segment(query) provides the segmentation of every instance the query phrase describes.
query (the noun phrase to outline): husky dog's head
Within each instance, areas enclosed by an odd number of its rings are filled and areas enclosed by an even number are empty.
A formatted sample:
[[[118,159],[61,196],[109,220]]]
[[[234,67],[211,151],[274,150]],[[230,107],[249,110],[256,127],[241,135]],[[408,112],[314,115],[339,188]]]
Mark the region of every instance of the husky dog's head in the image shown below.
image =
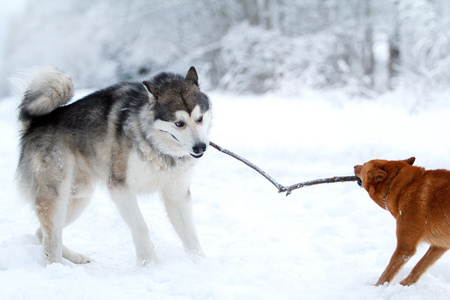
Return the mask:
[[[152,80],[143,82],[149,93],[153,98],[153,104],[154,122],[151,135],[151,140],[152,144],[158,151],[171,156],[181,157],[190,155],[195,158],[200,158],[204,153],[209,143],[209,132],[211,120],[210,102],[207,96],[199,90],[197,71],[191,66],[185,78],[179,75],[168,73],[162,73],[153,78]]]

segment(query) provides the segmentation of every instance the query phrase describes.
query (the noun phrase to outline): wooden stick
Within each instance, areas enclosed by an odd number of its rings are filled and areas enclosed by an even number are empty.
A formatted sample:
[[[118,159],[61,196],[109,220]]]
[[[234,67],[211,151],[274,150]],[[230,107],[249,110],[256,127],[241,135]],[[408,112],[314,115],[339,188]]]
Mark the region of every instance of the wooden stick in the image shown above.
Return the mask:
[[[328,183],[343,182],[356,181],[359,179],[355,176],[335,176],[329,178],[319,179],[303,182],[288,186],[289,187],[283,187],[283,190],[279,190],[280,194],[282,192],[286,192],[286,196],[290,195],[293,190],[304,187],[305,186],[310,186],[320,184]]]
[[[305,186],[309,186],[314,185],[326,183],[345,182],[352,181],[356,181],[359,179],[355,176],[337,176],[329,178],[312,180],[310,181],[302,182],[288,186],[284,186],[279,183],[269,175],[257,166],[252,163],[246,159],[228,150],[223,148],[213,142],[209,142],[210,146],[211,146],[219,151],[232,157],[240,161],[251,168],[258,172],[270,182],[277,188],[279,193],[286,192],[286,196],[290,195],[293,190],[301,188]]]
[[[212,142],[208,143],[213,147],[221,152],[230,156],[242,162],[259,173],[275,186],[279,191],[284,188],[284,187],[269,175],[251,162],[228,150],[223,148]]]

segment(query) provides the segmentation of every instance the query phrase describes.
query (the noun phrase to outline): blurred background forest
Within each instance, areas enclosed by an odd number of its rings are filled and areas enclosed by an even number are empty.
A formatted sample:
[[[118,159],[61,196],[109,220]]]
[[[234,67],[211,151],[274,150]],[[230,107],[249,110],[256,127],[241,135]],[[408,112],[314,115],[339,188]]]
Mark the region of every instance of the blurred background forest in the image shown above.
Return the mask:
[[[30,67],[51,64],[73,74],[78,88],[100,88],[118,81],[141,80],[161,71],[186,72],[192,64],[197,68],[203,88],[238,93],[263,93],[275,91],[287,94],[297,94],[302,88],[327,89],[344,89],[352,94],[365,95],[382,93],[402,86],[421,87],[431,90],[447,89],[450,77],[450,1],[446,0],[227,0],[223,1],[201,0],[192,1],[184,0],[133,0],[129,1],[113,0],[42,0],[28,1],[23,12],[10,23],[3,49],[0,73],[0,96],[10,93],[7,78]]]

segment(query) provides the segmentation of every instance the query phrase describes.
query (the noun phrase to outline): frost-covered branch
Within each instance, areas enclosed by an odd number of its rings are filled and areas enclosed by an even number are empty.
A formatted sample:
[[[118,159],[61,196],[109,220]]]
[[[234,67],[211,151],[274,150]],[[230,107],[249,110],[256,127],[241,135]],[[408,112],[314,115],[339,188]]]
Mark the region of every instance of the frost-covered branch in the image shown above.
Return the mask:
[[[223,148],[213,142],[209,142],[210,146],[211,146],[219,151],[232,157],[240,161],[251,168],[258,172],[270,182],[277,188],[279,193],[286,192],[286,196],[290,195],[293,190],[301,188],[305,186],[309,186],[314,185],[326,183],[344,182],[353,181],[357,181],[357,176],[337,176],[329,178],[319,179],[303,182],[302,182],[288,186],[284,186],[279,183],[269,175],[260,168],[252,163],[246,159],[228,150]]]

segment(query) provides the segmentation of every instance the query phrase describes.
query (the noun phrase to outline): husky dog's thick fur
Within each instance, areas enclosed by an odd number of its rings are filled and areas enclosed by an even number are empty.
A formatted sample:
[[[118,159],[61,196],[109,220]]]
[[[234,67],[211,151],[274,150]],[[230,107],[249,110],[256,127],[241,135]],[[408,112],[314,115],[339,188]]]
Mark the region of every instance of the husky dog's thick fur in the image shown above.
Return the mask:
[[[199,90],[197,72],[192,66],[185,77],[170,73],[162,73],[143,83],[121,83],[93,93],[66,106],[73,95],[73,86],[71,77],[54,68],[43,68],[32,77],[19,108],[19,119],[23,125],[20,142],[21,150],[17,171],[19,188],[32,203],[40,223],[37,233],[49,263],[62,262],[62,257],[76,263],[88,263],[90,258],[72,251],[63,245],[62,238],[63,228],[75,220],[89,203],[96,183],[100,181],[105,183],[113,200],[131,231],[135,245],[138,262],[144,264],[156,262],[157,258],[149,234],[148,228],[138,206],[137,195],[148,193],[159,192],[164,201],[168,216],[187,251],[203,255],[192,219],[192,202],[189,188],[191,173],[197,159],[203,155],[207,147],[211,115],[209,98]]]

